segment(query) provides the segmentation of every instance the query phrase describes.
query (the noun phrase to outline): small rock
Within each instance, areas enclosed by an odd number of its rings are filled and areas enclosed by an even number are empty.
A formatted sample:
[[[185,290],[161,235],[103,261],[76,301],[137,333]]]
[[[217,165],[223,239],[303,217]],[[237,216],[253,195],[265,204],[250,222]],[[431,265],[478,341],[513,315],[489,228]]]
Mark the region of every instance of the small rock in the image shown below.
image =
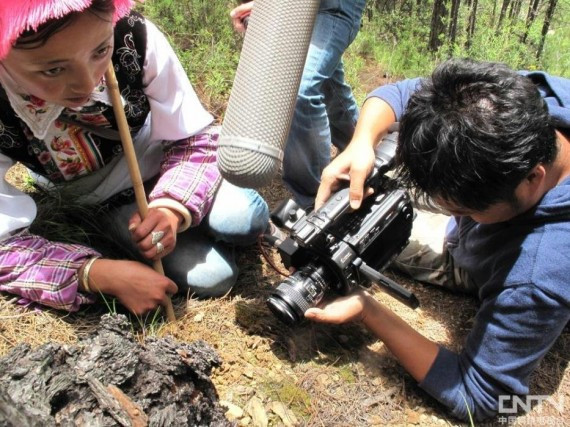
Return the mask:
[[[220,405],[228,409],[225,413],[225,415],[230,421],[234,421],[243,417],[244,413],[243,409],[236,405],[230,402],[226,401],[219,401]]]
[[[247,367],[243,372],[243,375],[248,378],[251,379],[253,379],[255,374],[254,371],[255,370],[251,367]]]
[[[239,385],[235,387],[235,390],[236,394],[241,395],[245,395],[254,394],[254,392],[253,388],[247,386],[241,385]],[[239,377],[239,372],[238,375]]]
[[[331,383],[330,377],[326,374],[322,373],[324,374],[319,374],[316,379],[317,379],[317,382],[321,385],[326,386]]]

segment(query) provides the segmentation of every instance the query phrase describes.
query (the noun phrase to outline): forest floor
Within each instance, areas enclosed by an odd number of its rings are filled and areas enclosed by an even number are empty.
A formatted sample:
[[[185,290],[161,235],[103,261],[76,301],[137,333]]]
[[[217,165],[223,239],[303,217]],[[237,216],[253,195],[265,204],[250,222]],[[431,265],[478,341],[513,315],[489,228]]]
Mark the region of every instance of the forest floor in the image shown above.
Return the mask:
[[[283,278],[270,264],[258,246],[237,252],[241,272],[235,288],[226,297],[210,300],[197,300],[180,296],[173,297],[177,320],[171,323],[157,320],[131,318],[133,330],[143,342],[146,336],[171,336],[186,343],[202,338],[215,349],[223,361],[222,367],[214,371],[213,380],[221,399],[228,408],[228,416],[241,425],[264,425],[264,418],[270,426],[291,425],[314,426],[432,425],[464,425],[447,414],[446,409],[425,393],[380,342],[359,325],[353,324],[339,326],[323,325],[306,322],[293,328],[281,324],[269,311],[265,302],[271,291]],[[391,277],[415,293],[421,304],[417,310],[410,309],[375,288],[370,289],[374,296],[426,337],[455,350],[459,350],[472,325],[477,308],[476,299],[417,283],[387,272]],[[109,310],[103,302],[89,307],[71,315],[50,310],[24,309],[15,304],[15,297],[0,293],[0,356],[7,354],[13,347],[25,342],[35,346],[48,342],[73,343],[89,334],[98,325],[100,316]],[[570,418],[563,404],[570,405],[570,332],[567,327],[531,378],[531,395],[550,395],[550,401],[534,407],[531,412],[515,418],[497,418],[485,425],[570,426]],[[276,177],[272,185],[260,191],[272,208],[289,195]],[[15,167],[9,177],[10,181],[22,187],[23,171]],[[380,78],[367,69],[362,72],[361,82]],[[280,259],[275,250],[269,250],[268,257],[279,267]]]
[[[271,425],[340,426],[405,425],[462,425],[447,415],[445,409],[420,389],[412,377],[403,370],[385,346],[359,325],[353,324],[340,326],[320,325],[307,322],[293,328],[281,324],[268,310],[265,302],[271,291],[283,278],[269,263],[257,246],[237,253],[241,272],[237,285],[225,298],[201,301],[177,295],[173,300],[177,316],[174,323],[132,318],[133,328],[142,341],[148,336],[172,336],[187,343],[202,338],[215,349],[223,361],[222,367],[214,371],[213,378],[221,400],[230,408],[228,415],[235,418],[240,425],[263,425],[264,416]],[[460,349],[473,321],[478,305],[474,299],[410,281],[388,273],[393,278],[415,293],[420,301],[420,308],[411,310],[374,287],[370,292],[425,336],[452,349]],[[47,310],[25,310],[14,304],[14,298],[4,293],[0,298],[0,356],[8,353],[14,346],[24,342],[37,346],[46,342],[75,343],[78,338],[87,336],[98,325],[100,316],[109,310],[103,303],[88,307],[78,313],[70,314]],[[570,350],[570,333],[566,331],[549,352],[532,379],[531,393],[537,395],[551,395],[551,401],[537,406],[528,414],[510,420],[509,425],[570,425],[567,413],[559,410],[565,402],[570,402],[570,372],[568,365]],[[288,196],[277,178],[273,185],[262,191],[271,208]],[[276,266],[281,266],[278,254],[272,248],[267,255]],[[22,173],[16,169],[10,179],[18,184]],[[507,425],[507,419],[497,418],[490,425]]]

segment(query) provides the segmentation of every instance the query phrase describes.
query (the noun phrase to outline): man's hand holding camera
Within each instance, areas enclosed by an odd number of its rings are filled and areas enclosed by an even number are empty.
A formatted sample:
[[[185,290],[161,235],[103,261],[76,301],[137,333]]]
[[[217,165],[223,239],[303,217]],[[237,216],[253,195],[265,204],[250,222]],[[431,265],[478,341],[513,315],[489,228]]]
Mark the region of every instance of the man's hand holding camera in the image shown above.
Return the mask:
[[[343,184],[349,181],[350,189],[350,207],[357,210],[360,206],[364,197],[372,194],[374,192],[369,188],[365,189],[364,186],[366,179],[373,169],[375,156],[373,147],[369,144],[364,143],[362,144],[352,144],[345,150],[337,156],[333,162],[323,170],[320,186],[315,201],[315,209],[319,209],[329,198],[334,192],[340,189]]]
[[[366,308],[371,297],[364,289],[358,289],[351,294],[338,298],[325,304],[321,307],[314,307],[307,310],[305,314],[306,318],[314,321],[323,323],[340,324],[355,321],[360,322],[364,321],[366,314]]]
[[[365,103],[361,111],[354,135],[350,143],[343,152],[338,155],[323,171],[321,181],[315,201],[315,209],[320,208],[332,194],[341,186],[343,182],[350,181],[350,204],[352,209],[358,209],[362,202],[363,198],[373,193],[369,190],[364,188],[365,180],[373,169],[375,158],[375,147],[390,127],[396,121],[394,113],[389,105],[380,98],[369,98]]]

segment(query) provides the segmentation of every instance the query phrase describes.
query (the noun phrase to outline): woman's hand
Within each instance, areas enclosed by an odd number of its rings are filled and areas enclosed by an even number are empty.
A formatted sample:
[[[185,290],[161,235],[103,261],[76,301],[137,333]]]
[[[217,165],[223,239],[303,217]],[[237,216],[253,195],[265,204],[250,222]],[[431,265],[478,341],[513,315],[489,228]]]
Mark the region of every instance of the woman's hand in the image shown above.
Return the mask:
[[[367,313],[368,299],[372,297],[368,293],[360,289],[344,297],[340,297],[322,306],[308,309],[305,313],[306,318],[317,322],[324,323],[340,324],[355,321],[363,321]]]
[[[181,215],[170,209],[163,207],[157,208],[150,208],[145,219],[141,221],[141,217],[138,212],[134,214],[129,221],[129,227],[133,240],[136,244],[141,254],[146,258],[152,260],[157,260],[165,256],[174,250],[176,243],[177,230],[182,221]]]
[[[92,292],[98,292],[116,297],[127,309],[137,315],[142,315],[156,308],[164,303],[168,295],[174,294],[179,290],[173,281],[144,264],[135,261],[121,260],[98,259],[93,264],[89,273],[89,286]]]

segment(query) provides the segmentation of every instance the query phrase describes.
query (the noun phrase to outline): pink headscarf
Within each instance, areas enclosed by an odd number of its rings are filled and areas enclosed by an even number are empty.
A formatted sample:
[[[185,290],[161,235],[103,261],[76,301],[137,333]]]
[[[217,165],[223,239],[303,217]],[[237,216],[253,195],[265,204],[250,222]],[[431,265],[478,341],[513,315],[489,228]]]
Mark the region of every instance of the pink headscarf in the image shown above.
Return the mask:
[[[42,24],[52,19],[60,18],[70,13],[82,11],[92,5],[92,0],[0,0],[0,60],[4,59],[19,36],[25,31],[30,29],[35,30]],[[133,5],[134,0],[114,0],[115,11],[113,19],[113,22],[128,14]]]

